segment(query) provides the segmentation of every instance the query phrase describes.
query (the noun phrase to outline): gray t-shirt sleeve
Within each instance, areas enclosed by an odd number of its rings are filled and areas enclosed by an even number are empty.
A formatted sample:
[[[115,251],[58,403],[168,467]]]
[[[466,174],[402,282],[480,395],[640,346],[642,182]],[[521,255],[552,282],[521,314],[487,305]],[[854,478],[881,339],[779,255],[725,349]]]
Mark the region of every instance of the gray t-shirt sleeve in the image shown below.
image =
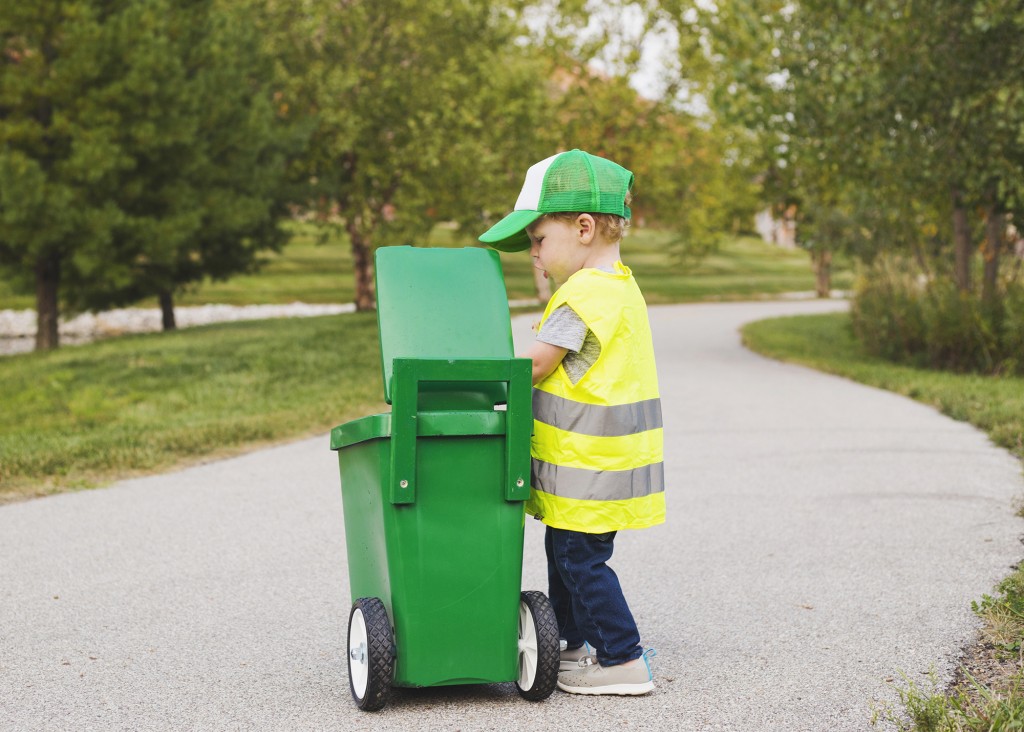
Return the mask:
[[[566,303],[556,308],[544,323],[537,335],[537,340],[578,353],[582,348],[588,332],[587,326],[575,311]]]

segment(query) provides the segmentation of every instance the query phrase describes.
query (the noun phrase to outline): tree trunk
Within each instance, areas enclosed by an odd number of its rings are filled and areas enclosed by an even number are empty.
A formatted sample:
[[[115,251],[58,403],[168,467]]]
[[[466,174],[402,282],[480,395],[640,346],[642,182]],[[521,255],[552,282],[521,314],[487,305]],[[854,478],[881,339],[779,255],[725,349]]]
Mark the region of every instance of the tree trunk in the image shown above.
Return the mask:
[[[35,344],[35,351],[54,350],[59,347],[59,335],[58,322],[59,316],[58,295],[60,276],[60,261],[56,254],[37,260],[35,268],[36,291],[37,329]]]
[[[982,294],[984,300],[990,300],[996,298],[998,291],[998,276],[1000,259],[1003,248],[1003,241],[1005,230],[1005,219],[1004,214],[998,212],[993,205],[987,210],[986,225],[986,235],[983,253],[984,257],[983,289]]]
[[[169,291],[164,290],[159,293],[159,300],[162,316],[162,327],[164,331],[171,331],[176,329],[176,325],[173,298],[173,294]]]
[[[816,294],[818,298],[829,298],[831,294],[831,273],[832,251],[825,249],[818,249],[816,248],[812,250],[812,263],[816,281]]]
[[[961,191],[955,186],[952,191],[953,214],[952,212],[955,255],[954,281],[960,292],[969,292],[971,288],[971,274],[970,269],[972,249],[969,222]]]
[[[353,260],[355,287],[355,293],[354,302],[358,311],[366,311],[375,309],[374,272],[370,239],[362,233],[356,225],[350,224],[347,228],[351,244],[351,249]]]
[[[533,266],[533,273],[536,289],[538,299],[543,303],[547,303],[551,297],[551,287],[550,280],[544,276],[543,271]]]

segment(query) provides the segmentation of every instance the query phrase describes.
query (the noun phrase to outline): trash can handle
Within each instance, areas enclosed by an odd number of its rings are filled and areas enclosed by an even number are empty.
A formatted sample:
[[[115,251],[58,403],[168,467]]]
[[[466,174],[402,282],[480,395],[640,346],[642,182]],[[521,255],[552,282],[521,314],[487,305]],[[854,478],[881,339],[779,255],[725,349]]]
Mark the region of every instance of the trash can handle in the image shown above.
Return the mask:
[[[389,497],[392,504],[406,504],[415,502],[416,482],[416,448],[418,395],[421,382],[500,382],[508,384],[508,398],[505,416],[506,454],[504,497],[511,502],[529,499],[530,439],[532,431],[532,361],[522,358],[465,359],[438,359],[394,358],[392,373],[391,456]]]

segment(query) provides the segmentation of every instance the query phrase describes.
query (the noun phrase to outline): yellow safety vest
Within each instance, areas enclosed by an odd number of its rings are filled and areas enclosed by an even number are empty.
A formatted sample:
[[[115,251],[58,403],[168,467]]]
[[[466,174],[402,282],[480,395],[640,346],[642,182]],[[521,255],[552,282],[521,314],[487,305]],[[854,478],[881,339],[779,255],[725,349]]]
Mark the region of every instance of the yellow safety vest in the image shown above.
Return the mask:
[[[575,273],[552,296],[540,324],[564,303],[570,305],[601,343],[599,359],[574,386],[561,364],[533,389],[534,433],[531,444],[532,460],[531,496],[525,510],[552,527],[596,534],[663,523],[665,515],[662,418],[652,340],[645,301],[628,267],[617,261],[614,273],[588,268]]]

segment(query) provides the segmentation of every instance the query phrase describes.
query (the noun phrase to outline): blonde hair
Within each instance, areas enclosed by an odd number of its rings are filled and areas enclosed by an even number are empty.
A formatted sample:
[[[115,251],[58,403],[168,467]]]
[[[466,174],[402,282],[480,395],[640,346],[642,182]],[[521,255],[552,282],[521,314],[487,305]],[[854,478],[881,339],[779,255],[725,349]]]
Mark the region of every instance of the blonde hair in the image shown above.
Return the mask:
[[[594,218],[599,234],[610,243],[618,243],[622,241],[630,225],[629,219],[613,214],[585,212],[557,212],[545,214],[534,223],[538,224],[547,220],[553,220],[571,224],[583,213],[587,213]],[[631,203],[632,197],[628,191],[624,199],[627,206]]]
[[[573,224],[581,213],[587,213],[594,218],[597,229],[601,236],[610,243],[620,243],[629,226],[629,220],[619,216],[611,214],[581,212],[577,213],[565,212],[544,214],[536,223],[548,220],[554,220],[569,224]]]

